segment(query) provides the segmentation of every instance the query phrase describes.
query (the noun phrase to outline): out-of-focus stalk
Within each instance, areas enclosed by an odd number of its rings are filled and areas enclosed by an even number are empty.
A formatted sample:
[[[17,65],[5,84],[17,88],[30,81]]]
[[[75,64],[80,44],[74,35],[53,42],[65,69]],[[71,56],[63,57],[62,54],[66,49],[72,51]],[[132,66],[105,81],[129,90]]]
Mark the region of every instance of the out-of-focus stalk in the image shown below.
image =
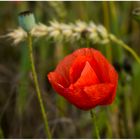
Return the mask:
[[[119,19],[118,17],[119,17],[115,3],[117,3],[113,1],[109,1],[110,18],[111,28],[112,33],[116,35],[117,36],[121,35],[120,34],[119,21],[118,23]],[[113,44],[112,51],[113,57],[113,61],[114,59],[116,63],[117,60],[117,62],[122,63],[123,59],[123,49],[119,47],[118,48],[116,44]]]
[[[104,26],[106,27],[108,31],[110,30],[110,26],[109,22],[110,22],[109,17],[109,13],[108,9],[109,11],[109,6],[107,1],[103,1],[102,3],[103,11],[104,22]],[[106,47],[106,56],[108,60],[112,63],[112,50],[110,44],[107,44]]]

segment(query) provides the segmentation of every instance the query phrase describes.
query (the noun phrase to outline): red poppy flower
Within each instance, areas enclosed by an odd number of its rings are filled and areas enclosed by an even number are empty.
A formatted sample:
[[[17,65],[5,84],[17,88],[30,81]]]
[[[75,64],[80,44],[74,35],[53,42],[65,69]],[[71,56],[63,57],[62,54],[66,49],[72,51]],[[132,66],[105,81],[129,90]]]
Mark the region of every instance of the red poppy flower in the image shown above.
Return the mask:
[[[48,75],[48,78],[50,82],[55,90],[57,92],[71,103],[77,107],[84,110],[88,110],[95,107],[99,105],[107,105],[112,103],[115,97],[118,79],[118,75],[114,68],[100,52],[94,49],[90,48],[83,48],[77,50],[71,54],[65,57],[58,65],[54,72],[50,72]]]

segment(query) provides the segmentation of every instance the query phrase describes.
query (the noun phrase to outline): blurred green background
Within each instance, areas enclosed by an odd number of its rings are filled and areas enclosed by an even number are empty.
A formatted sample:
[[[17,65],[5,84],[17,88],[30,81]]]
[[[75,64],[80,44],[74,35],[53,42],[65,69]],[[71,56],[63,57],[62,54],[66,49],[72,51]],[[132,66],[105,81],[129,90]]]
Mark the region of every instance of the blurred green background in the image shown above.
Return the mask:
[[[33,81],[31,74],[28,56],[27,43],[23,42],[16,46],[11,45],[13,41],[0,38],[0,138],[45,138],[44,127]],[[30,10],[34,12],[37,21],[46,24],[53,20],[66,23],[73,22],[80,20],[87,22],[92,21],[98,24],[104,25],[108,30],[134,49],[140,57],[140,24],[133,19],[132,10],[140,6],[140,2],[112,2],[105,2],[107,1],[99,2],[89,1],[82,2],[70,1],[64,2],[44,1],[28,2],[12,1],[10,2],[0,2],[0,35],[3,35],[12,30],[18,27],[18,13],[26,10]],[[42,38],[34,39],[34,54],[39,81],[41,89],[43,92],[43,99],[48,116],[50,126],[53,138],[95,138],[95,130],[89,112],[80,110],[70,104],[61,97],[55,93],[48,81],[47,76],[48,72],[54,70],[59,60],[71,52],[81,47],[88,47],[86,41],[81,40],[76,42],[54,41],[50,39]],[[132,55],[117,45],[112,43],[105,45],[94,44],[90,43],[90,47],[93,47],[102,51],[102,53],[111,61],[118,71],[119,75],[119,81],[116,99],[111,106],[103,107],[98,107],[95,109],[97,116],[97,123],[101,138],[140,138],[140,70],[140,66],[132,56]],[[108,49],[111,53],[108,58]]]

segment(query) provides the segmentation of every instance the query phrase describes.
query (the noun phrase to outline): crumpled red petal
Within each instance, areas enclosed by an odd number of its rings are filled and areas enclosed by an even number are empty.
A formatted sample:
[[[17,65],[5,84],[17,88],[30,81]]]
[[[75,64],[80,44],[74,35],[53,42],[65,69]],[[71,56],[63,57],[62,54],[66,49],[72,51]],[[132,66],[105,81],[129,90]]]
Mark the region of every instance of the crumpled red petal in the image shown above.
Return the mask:
[[[118,80],[118,75],[114,68],[108,61],[99,51],[95,50],[94,52],[95,60],[97,63],[98,70],[101,76],[101,78],[103,81],[104,82],[109,82],[114,84],[115,85],[114,90],[106,102],[102,104],[111,104],[113,101],[116,95],[116,92]],[[106,69],[106,71],[103,70]]]
[[[114,85],[109,83],[102,83],[104,84],[91,85],[93,86],[86,87],[84,88],[85,94],[86,92],[89,98],[93,104],[92,104],[93,106],[100,105],[104,105],[108,104],[108,101],[107,100],[111,95],[114,89]]]
[[[99,82],[99,80],[95,72],[91,66],[88,61],[87,61],[84,67],[80,77],[79,78],[76,82],[75,84],[74,82],[74,86],[81,88],[85,86],[89,86],[93,84],[98,84]]]
[[[106,83],[108,84],[99,84],[87,87],[84,88],[84,90],[77,88],[77,89],[71,85],[71,87],[69,89],[69,93],[64,96],[69,102],[73,104],[77,107],[84,110],[88,110],[95,107],[99,105],[105,105],[101,103],[107,100],[106,99],[110,96],[110,93],[111,95],[114,88],[114,85],[110,84]]]
[[[60,61],[56,68],[55,72],[56,72],[60,75],[68,82],[70,82],[69,77],[69,70],[72,63],[76,56],[72,54],[71,54],[67,56],[61,61]]]
[[[89,98],[82,89],[78,88],[75,88],[72,84],[69,89],[69,94],[66,94],[68,95],[64,97],[71,103],[77,107],[81,109],[86,110],[90,109],[91,105],[90,107],[91,102]]]
[[[114,90],[113,90],[111,95],[110,96],[103,104],[105,105],[106,104],[107,105],[112,103],[113,102],[116,95],[116,93],[118,82],[118,75],[114,68],[112,66],[109,68],[109,72],[110,82],[114,84],[115,86],[114,85]]]
[[[91,57],[82,56],[78,56],[73,62],[71,66],[69,75],[70,79],[71,84],[72,83],[75,83],[78,79],[80,76],[82,71],[85,66],[86,61],[91,62],[92,61]]]
[[[100,76],[101,82],[110,82],[109,71],[110,67],[111,69],[112,67],[107,60],[100,52],[95,50],[93,56],[94,54],[94,59],[96,63],[95,67],[97,70],[99,74],[98,73],[99,78]]]
[[[65,96],[66,93],[67,95],[67,88],[65,88],[69,86],[68,85],[67,81],[65,81],[65,80],[62,76],[55,72],[51,72],[48,74],[48,78],[51,84],[57,93],[58,93],[63,96]]]

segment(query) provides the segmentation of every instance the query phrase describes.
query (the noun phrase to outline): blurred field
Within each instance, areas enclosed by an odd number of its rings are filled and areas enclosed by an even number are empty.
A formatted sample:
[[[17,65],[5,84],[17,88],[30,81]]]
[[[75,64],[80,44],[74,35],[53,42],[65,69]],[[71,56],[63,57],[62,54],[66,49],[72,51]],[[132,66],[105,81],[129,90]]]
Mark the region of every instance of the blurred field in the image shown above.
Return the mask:
[[[11,40],[8,40],[0,38],[0,138],[45,138],[44,126],[37,98],[29,63],[27,51],[27,43],[23,42],[16,46],[13,46]],[[133,9],[140,7],[140,2],[94,2],[73,2],[75,1],[67,2],[26,2],[15,1],[11,2],[0,2],[0,36],[18,27],[18,13],[25,10],[30,10],[34,12],[37,22],[41,22],[48,25],[49,21],[54,20],[65,23],[74,22],[79,19],[86,22],[92,21],[96,23],[104,25],[108,30],[134,49],[140,57],[140,24],[133,19],[132,14]],[[89,112],[83,111],[76,108],[70,104],[61,97],[55,93],[48,81],[47,74],[54,69],[59,61],[66,55],[80,47],[88,47],[86,42],[81,40],[73,43],[69,43],[64,41],[58,41],[58,42],[44,38],[34,39],[34,53],[38,77],[41,89],[43,92],[43,99],[48,116],[50,126],[53,138],[95,138],[95,132]],[[97,122],[101,138],[140,138],[140,113],[139,109],[140,105],[140,66],[132,56],[131,54],[115,44],[102,45],[89,43],[89,46],[101,50],[116,67],[119,73],[119,83],[115,102],[111,106],[103,107],[98,107],[95,109],[97,116]],[[112,54],[107,54],[109,49]]]

